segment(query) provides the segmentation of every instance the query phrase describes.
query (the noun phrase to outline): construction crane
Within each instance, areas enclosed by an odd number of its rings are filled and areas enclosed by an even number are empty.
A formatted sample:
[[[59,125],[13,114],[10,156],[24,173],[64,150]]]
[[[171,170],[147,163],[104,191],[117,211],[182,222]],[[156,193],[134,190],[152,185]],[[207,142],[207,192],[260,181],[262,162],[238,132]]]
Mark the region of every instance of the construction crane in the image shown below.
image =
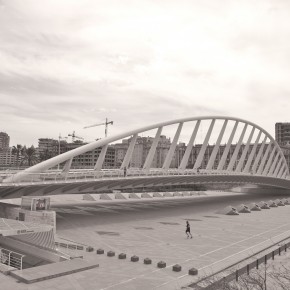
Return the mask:
[[[109,124],[113,125],[113,121],[108,121],[107,117],[105,123],[94,124],[89,126],[84,127],[84,129],[93,127],[103,125],[105,125],[105,137],[107,137],[108,127]]]
[[[67,135],[72,137],[72,142],[76,141],[75,140],[75,138],[82,140],[84,139],[84,138],[76,136],[75,133],[75,132],[74,130],[72,134],[69,134]]]

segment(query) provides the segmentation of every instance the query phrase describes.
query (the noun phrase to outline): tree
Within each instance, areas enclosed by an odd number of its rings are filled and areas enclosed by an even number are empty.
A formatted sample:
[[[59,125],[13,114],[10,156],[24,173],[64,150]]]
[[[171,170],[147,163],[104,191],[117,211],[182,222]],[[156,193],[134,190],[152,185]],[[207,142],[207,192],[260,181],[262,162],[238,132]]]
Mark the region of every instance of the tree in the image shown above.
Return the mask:
[[[47,147],[43,153],[40,153],[39,159],[41,160],[39,161],[44,161],[51,158],[55,156],[52,151],[50,151]]]
[[[23,157],[22,162],[21,160],[21,165],[26,165],[31,166],[37,163],[38,163],[38,159],[36,153],[36,151],[33,145],[31,147],[27,148],[24,146],[22,151]]]
[[[16,155],[16,165],[18,168],[19,164],[19,158],[22,154],[23,146],[19,144],[16,144],[18,145],[12,147],[12,154],[15,155]]]

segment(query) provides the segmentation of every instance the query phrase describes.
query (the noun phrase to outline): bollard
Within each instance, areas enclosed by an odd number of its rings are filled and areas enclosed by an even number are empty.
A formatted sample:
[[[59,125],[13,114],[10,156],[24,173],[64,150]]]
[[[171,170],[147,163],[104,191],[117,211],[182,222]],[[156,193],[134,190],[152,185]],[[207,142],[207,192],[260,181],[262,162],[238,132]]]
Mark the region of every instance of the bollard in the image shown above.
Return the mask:
[[[238,283],[238,270],[236,270],[236,280]]]
[[[86,252],[90,252],[94,251],[94,248],[90,246],[89,245],[86,249]]]
[[[108,251],[107,254],[108,257],[112,257],[115,256],[115,252],[113,251]]]
[[[257,258],[256,263],[256,269],[260,268],[259,267],[259,262]]]
[[[272,251],[272,258],[274,261],[274,255],[275,257],[274,251]]]
[[[144,260],[144,264],[148,264],[147,265],[152,263],[152,260],[148,258],[145,258]]]
[[[250,269],[249,264],[247,264],[247,275],[249,275]]]
[[[281,247],[279,247],[278,251],[279,253],[279,257],[281,254]]]
[[[166,267],[166,263],[163,261],[161,261],[157,263],[157,267],[160,268],[165,268]]]
[[[118,257],[120,259],[126,259],[126,254],[124,253],[120,253]]]
[[[104,254],[104,250],[102,249],[97,249],[96,254]]]
[[[173,266],[172,269],[174,272],[180,272],[182,267],[178,264],[177,264]]]
[[[198,269],[194,268],[190,268],[192,269],[189,269],[188,274],[191,275],[197,275],[198,273]]]
[[[139,261],[139,257],[135,255],[134,255],[131,257],[131,261],[134,262],[135,262]]]

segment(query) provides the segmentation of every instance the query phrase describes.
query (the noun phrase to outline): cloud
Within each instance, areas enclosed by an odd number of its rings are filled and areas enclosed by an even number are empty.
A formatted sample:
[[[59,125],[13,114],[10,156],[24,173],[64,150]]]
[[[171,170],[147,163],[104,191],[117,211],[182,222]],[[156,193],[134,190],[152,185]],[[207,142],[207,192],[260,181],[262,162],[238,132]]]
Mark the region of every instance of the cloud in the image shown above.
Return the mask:
[[[94,139],[96,134],[103,134],[102,127],[86,131],[82,131],[83,126],[103,121],[107,117],[115,121],[109,130],[112,134],[132,128],[166,120],[199,115],[223,115],[234,116],[253,121],[273,133],[274,123],[282,119],[287,121],[289,108],[289,66],[290,24],[287,13],[290,7],[287,1],[247,1],[240,2],[226,1],[143,1],[61,0],[41,1],[1,0],[0,5],[0,113],[1,130],[6,130],[11,136],[11,142],[37,144],[38,137],[56,137],[60,130],[64,135],[76,129],[88,139]]]

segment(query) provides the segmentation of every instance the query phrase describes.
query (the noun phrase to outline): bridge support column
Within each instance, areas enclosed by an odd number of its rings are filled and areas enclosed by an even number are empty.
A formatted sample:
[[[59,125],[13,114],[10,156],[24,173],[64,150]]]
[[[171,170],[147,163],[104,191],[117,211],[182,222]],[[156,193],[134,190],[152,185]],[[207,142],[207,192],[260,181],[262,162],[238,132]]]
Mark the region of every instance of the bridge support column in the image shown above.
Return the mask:
[[[258,153],[255,159],[252,169],[253,174],[256,173],[257,169],[257,167],[261,158],[265,145],[267,138],[267,136],[265,136],[260,148]]]
[[[272,146],[272,142],[271,140],[267,147],[266,151],[263,157],[257,172],[257,174],[262,174],[264,167],[266,161],[269,154],[270,150]]]
[[[61,176],[64,176],[62,177],[66,178],[68,174],[71,167],[72,162],[73,158],[70,158],[72,159],[67,160],[62,171]]]
[[[281,157],[278,163],[278,165],[277,165],[273,174],[274,177],[277,177],[278,173],[282,163],[283,159],[283,157]]]
[[[203,159],[204,157],[205,151],[208,145],[209,140],[215,123],[215,119],[214,118],[211,122],[210,126],[207,133],[202,146],[200,150],[199,154],[195,163],[193,169],[196,169],[200,167]]]
[[[149,171],[155,154],[156,150],[160,137],[163,127],[159,127],[158,129],[155,137],[149,152],[144,164],[143,169]]]
[[[248,158],[248,160],[243,171],[245,173],[249,173],[250,169],[250,167],[252,163],[257,147],[259,141],[262,133],[260,130],[259,133],[254,144],[254,145]]]
[[[100,154],[94,168],[95,171],[99,171],[103,168],[102,167],[104,161],[108,146],[108,144],[104,146],[103,146]]]
[[[239,122],[237,121],[236,121],[233,129],[231,133],[230,137],[228,141],[225,149],[221,158],[220,162],[219,162],[217,170],[223,170],[225,164],[230,148],[231,144],[232,146],[232,141],[234,137]]]
[[[236,169],[236,172],[241,172],[243,167],[246,156],[246,155],[248,152],[250,144],[251,141],[255,130],[255,127],[253,127],[250,134],[245,147],[242,154]]]
[[[196,123],[195,127],[192,134],[188,144],[186,150],[179,167],[180,170],[185,170],[186,166],[187,166],[189,157],[192,150],[193,144],[195,140],[200,124],[201,121],[199,119]]]
[[[232,171],[235,163],[236,163],[237,158],[241,145],[242,142],[248,125],[247,122],[244,126],[242,133],[240,136],[239,140],[237,144],[231,159],[227,169],[227,171]]]
[[[273,158],[276,151],[276,150],[275,146],[272,150],[268,160],[264,169],[262,175],[267,175],[269,170],[270,166],[272,163]]]
[[[228,121],[229,120],[225,120],[223,124],[223,126],[221,130],[217,140],[214,148],[211,155],[206,168],[207,170],[211,170],[213,168],[215,159],[216,159],[216,156],[220,147],[220,144],[226,128]]]
[[[277,153],[274,160],[268,173],[268,176],[272,176],[276,165],[278,161],[279,156],[279,152],[277,152]]]
[[[281,177],[283,179],[285,179],[287,174],[287,169],[285,167],[285,170]]]
[[[285,169],[285,164],[283,164],[279,171],[277,178],[281,178],[283,173]]]
[[[120,169],[124,169],[125,167],[128,168],[130,161],[132,157],[132,152],[133,154],[134,149],[138,134],[135,134],[131,140],[130,144],[123,161],[121,166]]]
[[[169,168],[173,157],[174,151],[175,153],[175,148],[176,148],[179,137],[183,126],[183,123],[180,123],[178,127],[175,135],[169,150],[167,154],[162,168],[166,170]]]

